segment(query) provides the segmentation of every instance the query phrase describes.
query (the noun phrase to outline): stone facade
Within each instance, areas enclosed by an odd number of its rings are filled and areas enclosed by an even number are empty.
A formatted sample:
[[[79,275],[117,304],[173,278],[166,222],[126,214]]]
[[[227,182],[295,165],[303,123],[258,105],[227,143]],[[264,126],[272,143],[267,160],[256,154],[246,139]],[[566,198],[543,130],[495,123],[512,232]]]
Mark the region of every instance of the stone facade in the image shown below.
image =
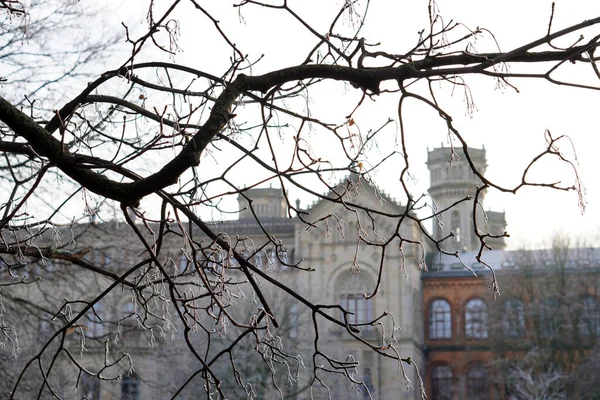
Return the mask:
[[[392,331],[397,341],[396,348],[403,357],[411,357],[417,365],[422,365],[422,333],[419,310],[421,290],[419,260],[422,255],[418,246],[406,246],[402,255],[397,247],[389,246],[382,260],[380,248],[357,243],[358,230],[363,229],[362,235],[375,242],[380,237],[390,237],[392,230],[396,228],[394,219],[376,215],[373,220],[367,219],[366,213],[322,200],[309,209],[311,220],[317,220],[328,215],[335,216],[334,221],[343,221],[339,227],[333,226],[331,231],[316,229],[308,231],[297,221],[297,253],[307,266],[314,267],[315,272],[303,276],[308,293],[313,298],[322,298],[323,302],[331,304],[341,304],[346,308],[353,308],[356,314],[355,318],[365,322],[385,312],[394,315],[396,327],[390,318],[383,319],[384,328],[365,327],[360,334],[373,343],[378,343],[383,333],[388,337]],[[373,352],[351,337],[343,328],[333,327],[326,347],[335,349],[340,355],[351,354],[362,361],[359,371],[365,380],[372,379],[373,397],[379,399],[410,399],[419,397],[418,391],[408,391],[398,373],[398,364],[376,356]],[[397,216],[403,212],[403,207],[390,201],[381,202],[373,188],[363,187],[358,190],[350,201]],[[402,236],[413,239],[422,240],[416,225],[406,224],[402,226]],[[383,272],[376,298],[364,300],[363,293],[370,294],[375,288],[380,268]],[[339,387],[335,398],[341,398],[351,394],[347,387]],[[409,378],[416,385],[416,376],[413,370],[408,369]]]
[[[486,298],[486,274],[475,280],[463,268],[459,274],[436,274],[434,248],[415,223],[407,219],[401,226],[401,236],[419,242],[422,246],[410,244],[379,246],[383,239],[392,237],[405,208],[355,176],[351,176],[337,185],[329,197],[344,200],[339,202],[319,201],[292,219],[288,214],[284,195],[279,188],[243,189],[238,198],[240,209],[238,220],[211,222],[211,227],[244,254],[252,255],[252,262],[312,302],[326,304],[338,304],[352,313],[345,316],[352,323],[366,322],[384,313],[380,326],[364,326],[358,336],[375,347],[393,336],[395,348],[402,357],[408,357],[429,376],[432,366],[452,359],[461,371],[488,356],[478,340],[467,340],[461,335],[432,341],[427,323],[432,300],[443,298],[461,307],[472,298]],[[67,346],[81,365],[96,373],[104,361],[109,346],[112,362],[124,353],[132,355],[133,369],[126,359],[116,367],[107,368],[106,377],[123,376],[119,381],[103,381],[81,377],[76,391],[91,398],[163,398],[171,395],[199,364],[188,355],[184,342],[173,339],[181,332],[181,326],[165,313],[165,288],[151,280],[152,271],[143,268],[130,278],[141,284],[155,285],[153,298],[138,299],[125,287],[113,291],[76,323],[78,328],[66,336]],[[48,311],[63,304],[59,315],[43,314],[37,339],[35,329],[23,341],[26,352],[10,367],[16,371],[39,350],[43,340],[56,330],[69,312],[76,315],[84,304],[75,302],[64,309],[65,299],[92,301],[95,295],[115,283],[110,275],[100,276],[85,269],[95,267],[119,274],[137,264],[144,249],[124,224],[92,223],[59,232],[57,240],[70,243],[64,249],[82,249],[88,245],[94,250],[82,255],[82,265],[75,267],[64,263],[47,261],[28,265],[21,274],[35,277],[34,267],[43,269],[42,279],[11,294],[11,300],[48,305]],[[377,355],[338,326],[320,320],[320,345],[330,356],[343,360],[349,356],[360,361],[355,378],[366,383],[373,399],[420,399],[415,370],[406,366],[406,373],[416,389],[407,391],[398,363]],[[430,193],[439,211],[472,194],[481,183],[469,170],[464,157],[451,161],[450,147],[430,151],[428,163],[432,180]],[[293,303],[266,290],[284,327],[279,331],[291,350],[306,351],[306,344],[315,340],[310,314]],[[432,231],[438,240],[454,232],[456,239],[444,241],[441,246],[452,251],[474,249],[478,244],[469,228],[473,202],[461,202],[454,211],[441,213]],[[166,235],[162,263],[176,276],[190,271],[193,254],[176,235]],[[334,376],[325,378],[334,399],[352,396],[357,392],[347,382]],[[195,255],[208,261],[207,268],[221,269],[230,261],[218,249]],[[503,233],[506,224],[504,214],[487,211],[488,225],[482,228]],[[73,389],[78,378],[67,371],[51,377],[60,387]],[[473,161],[483,174],[486,166],[485,150],[470,149]],[[191,383],[177,398],[193,398],[204,382]],[[210,250],[209,241],[200,231],[187,232]],[[151,317],[140,312],[140,300],[154,307]],[[429,252],[430,272],[422,276],[424,254]],[[452,327],[462,326],[462,312],[453,313]],[[289,267],[302,259],[302,267],[312,271],[299,271]],[[47,245],[51,239],[47,235],[32,245]],[[308,392],[300,392],[294,398],[301,400],[309,397]],[[358,239],[358,234],[375,245],[370,247]],[[378,294],[372,300],[364,297],[376,289]],[[505,243],[499,238],[493,244],[502,249]],[[379,215],[367,214],[365,209],[379,210]],[[344,318],[340,310],[334,310],[335,315]]]

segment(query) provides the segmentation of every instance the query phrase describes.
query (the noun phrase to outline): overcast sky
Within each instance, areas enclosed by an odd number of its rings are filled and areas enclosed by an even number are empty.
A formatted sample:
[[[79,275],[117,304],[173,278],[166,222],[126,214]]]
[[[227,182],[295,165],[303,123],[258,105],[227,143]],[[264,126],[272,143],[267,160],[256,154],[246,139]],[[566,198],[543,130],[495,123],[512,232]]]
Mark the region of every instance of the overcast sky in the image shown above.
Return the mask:
[[[572,140],[577,156],[579,173],[586,189],[587,208],[581,213],[576,192],[561,193],[545,189],[526,189],[515,196],[489,191],[486,200],[486,208],[506,212],[509,232],[513,238],[509,242],[510,248],[543,244],[552,234],[566,232],[575,237],[585,237],[594,244],[600,244],[600,181],[597,177],[600,139],[597,116],[600,92],[553,86],[546,82],[510,81],[519,88],[520,94],[509,88],[498,90],[495,80],[471,77],[467,79],[476,107],[472,117],[467,111],[462,93],[448,89],[440,92],[443,103],[472,147],[486,146],[488,161],[487,177],[507,186],[515,186],[520,180],[520,173],[532,157],[545,149],[544,130],[549,129],[553,135],[568,135]],[[243,52],[253,57],[264,54],[264,59],[252,69],[255,74],[299,64],[316,41],[293,20],[259,7],[246,7],[239,16],[227,1],[219,2],[205,2],[208,8],[219,12],[219,21]],[[493,32],[501,50],[507,51],[545,35],[552,1],[522,1],[508,0],[497,2],[440,0],[438,6],[445,19],[459,21],[472,28],[483,27]],[[373,1],[363,35],[371,42],[380,42],[382,50],[400,53],[414,45],[419,30],[427,25],[427,1]],[[228,60],[230,52],[220,39],[210,35],[212,25],[183,7],[179,17],[181,24],[180,51],[175,61],[218,74]],[[427,149],[448,144],[446,132],[442,124],[425,107],[414,107],[406,121],[409,134],[411,172],[416,178],[414,194],[426,191],[430,179],[425,166]],[[558,0],[552,29],[556,30],[600,15],[600,2],[577,0]],[[325,32],[340,1],[288,1],[294,9],[320,32]],[[370,107],[368,116],[356,121],[365,129],[375,128],[380,122],[394,115],[397,98],[380,101]],[[570,184],[574,178],[571,170],[554,162],[543,164],[533,172],[536,178],[547,181],[561,180]],[[334,90],[330,97],[324,92],[314,92],[315,104],[328,104],[324,111],[333,116],[339,113],[341,118],[347,110],[344,97]],[[398,173],[376,175],[379,186],[390,189],[392,196],[400,194],[396,184]],[[133,12],[132,2],[128,1],[118,8],[121,18],[133,26],[143,20]],[[600,84],[583,69],[574,70],[567,66],[561,76]],[[491,35],[484,35],[474,44],[478,52],[495,51],[496,47]],[[561,148],[572,158],[573,153],[568,142],[563,142]],[[587,38],[600,32],[600,27],[585,32]],[[567,40],[557,44],[568,45]]]

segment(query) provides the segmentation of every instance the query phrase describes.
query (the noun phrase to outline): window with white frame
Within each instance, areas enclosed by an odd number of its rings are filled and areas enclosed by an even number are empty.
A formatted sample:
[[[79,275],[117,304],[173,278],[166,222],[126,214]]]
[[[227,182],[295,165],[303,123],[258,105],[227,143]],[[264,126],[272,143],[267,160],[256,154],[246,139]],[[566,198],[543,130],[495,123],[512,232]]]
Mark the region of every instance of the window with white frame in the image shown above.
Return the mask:
[[[487,325],[488,317],[488,312],[486,303],[480,299],[476,298],[468,301],[465,307],[465,335],[467,339],[486,339],[488,336],[488,329]]]
[[[437,299],[432,301],[429,311],[429,339],[450,339],[452,335],[451,305],[444,299]]]

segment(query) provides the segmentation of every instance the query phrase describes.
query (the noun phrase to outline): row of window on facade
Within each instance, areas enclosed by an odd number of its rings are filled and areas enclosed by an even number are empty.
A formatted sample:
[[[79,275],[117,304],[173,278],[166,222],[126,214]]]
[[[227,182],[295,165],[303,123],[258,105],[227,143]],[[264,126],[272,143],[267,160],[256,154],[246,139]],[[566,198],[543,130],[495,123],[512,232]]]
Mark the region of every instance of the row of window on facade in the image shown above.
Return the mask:
[[[84,256],[84,260],[98,267],[104,268],[106,269],[115,268],[116,264],[120,266],[131,267],[137,263],[142,259],[138,259],[132,255],[129,257],[124,258],[122,257],[118,259],[112,255],[113,252],[109,250],[103,251],[95,251]],[[64,261],[49,259],[44,259],[31,263],[30,266],[29,273],[34,277],[47,276],[61,271],[68,263]]]
[[[488,337],[488,313],[486,304],[482,299],[475,298],[468,301],[465,306],[465,316],[464,320],[465,326],[465,337],[469,339],[484,339]],[[437,299],[431,302],[429,313],[429,339],[452,339],[452,310],[449,302],[444,299]]]
[[[466,302],[464,310],[464,333],[466,339],[488,339],[488,305],[477,297]],[[446,299],[436,299],[431,302],[429,309],[429,339],[452,339],[453,333],[451,304]],[[597,299],[593,296],[582,296],[577,303],[579,307],[575,315],[579,336],[600,336],[600,310]],[[509,299],[504,302],[501,319],[502,332],[506,337],[515,338],[524,336],[526,332],[525,308],[523,302],[517,299]],[[550,297],[542,301],[539,311],[540,332],[542,336],[548,337],[558,334],[564,318],[559,302],[556,298]]]
[[[120,400],[140,400],[140,381],[139,376],[133,372],[123,376],[120,389]],[[80,385],[81,388],[82,398],[90,400],[97,400],[101,399],[101,380],[83,373]]]
[[[281,247],[276,249],[254,251],[244,250],[239,254],[257,267],[269,269],[283,269],[292,261],[293,255],[293,250],[289,253],[285,248]],[[199,265],[219,273],[225,268],[239,268],[239,262],[232,256],[222,249],[216,250],[211,249],[203,252],[198,252],[198,259]],[[142,260],[132,255],[128,257],[118,259],[112,256],[110,249],[105,251],[96,251],[91,255],[86,256],[85,259],[96,266],[110,269],[114,269],[118,266],[129,268]],[[54,273],[59,265],[50,259],[46,259],[33,264],[33,269],[31,272],[35,277]],[[192,272],[191,257],[184,255],[179,256],[178,273]]]
[[[108,323],[106,312],[103,303],[96,303],[80,320],[76,321],[76,325],[83,326],[82,333],[89,338],[99,338],[111,333],[107,328],[106,324]],[[119,324],[121,335],[124,335],[125,340],[129,336],[130,330],[139,328],[135,319],[134,304],[130,301],[124,303],[121,309],[121,314],[113,325]],[[286,309],[286,326],[287,336],[292,339],[298,338],[299,316],[299,304],[293,303]],[[39,333],[37,336],[38,340],[44,342],[48,340],[55,331],[52,321],[45,319],[41,319]]]
[[[449,366],[444,364],[436,366],[430,370],[431,394],[431,398],[435,400],[453,400],[457,392],[459,398],[465,398],[471,400],[490,400],[488,372],[481,362],[471,364],[468,368],[464,377],[455,376]]]
[[[251,252],[247,250],[241,251],[240,255],[254,265],[260,268],[279,270],[280,269],[285,269],[292,261],[288,252],[285,248],[280,248],[267,251],[262,250]],[[239,268],[240,265],[237,259],[224,250],[221,249],[217,250],[208,250],[198,257],[198,264],[201,266],[219,274],[225,269],[232,268]],[[194,267],[191,262],[191,258],[186,255],[181,255],[179,261],[179,273],[187,273],[192,272]],[[293,258],[293,249],[290,254]]]
[[[252,206],[257,216],[262,217],[280,217],[281,211],[281,205],[274,202],[268,203],[259,203]]]
[[[108,322],[105,308],[102,302],[96,303],[82,318],[75,322],[75,324],[82,327],[82,331],[88,338],[98,338],[110,333],[105,329]],[[126,333],[133,328],[137,327],[135,320],[134,304],[130,301],[126,301],[121,308],[121,315],[119,315],[114,325],[118,324],[121,333]],[[48,340],[55,331],[52,321],[45,319],[41,319],[39,328],[38,340],[44,341]]]
[[[380,219],[373,218],[369,220],[369,224],[361,224],[351,220],[347,222],[339,216],[337,220],[330,219],[321,231],[320,229],[311,230],[313,236],[315,240],[327,239],[326,243],[340,243],[348,245],[355,245],[359,234],[363,235],[366,233],[369,237],[373,231],[373,226],[380,234],[383,232],[390,232],[395,226]],[[354,215],[347,218],[356,218]]]

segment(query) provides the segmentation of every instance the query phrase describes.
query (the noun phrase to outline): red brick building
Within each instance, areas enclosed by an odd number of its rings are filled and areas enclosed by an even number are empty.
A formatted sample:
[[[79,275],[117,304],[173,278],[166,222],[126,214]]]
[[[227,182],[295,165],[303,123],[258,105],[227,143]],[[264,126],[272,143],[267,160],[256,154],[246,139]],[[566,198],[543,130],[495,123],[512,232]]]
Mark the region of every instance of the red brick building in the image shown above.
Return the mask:
[[[490,398],[480,396],[484,392],[488,374],[485,366],[493,356],[489,344],[490,336],[487,323],[489,304],[493,299],[489,286],[491,280],[488,273],[479,269],[477,278],[460,264],[441,265],[442,270],[437,271],[437,266],[432,268],[431,272],[423,274],[422,280],[423,288],[423,298],[426,370],[426,385],[427,391],[432,399],[473,399],[476,391],[481,398]]]
[[[429,271],[422,275],[424,324],[425,383],[431,399],[504,399],[518,391],[520,395],[512,398],[532,398],[526,394],[537,389],[563,393],[566,398],[595,398],[588,386],[598,386],[591,382],[585,382],[577,372],[584,362],[598,362],[592,352],[600,337],[600,249],[567,249],[526,252],[491,251],[485,254],[484,259],[495,269],[502,293],[495,300],[490,288],[492,281],[490,270],[474,260],[475,252],[466,252],[461,255],[463,262],[474,270],[477,277],[453,257],[437,257]],[[544,357],[542,368],[519,369],[523,359],[534,351]],[[530,386],[526,381],[529,377],[520,376],[516,373],[537,375]],[[550,384],[550,373],[555,382]],[[547,388],[534,387],[547,384]]]

